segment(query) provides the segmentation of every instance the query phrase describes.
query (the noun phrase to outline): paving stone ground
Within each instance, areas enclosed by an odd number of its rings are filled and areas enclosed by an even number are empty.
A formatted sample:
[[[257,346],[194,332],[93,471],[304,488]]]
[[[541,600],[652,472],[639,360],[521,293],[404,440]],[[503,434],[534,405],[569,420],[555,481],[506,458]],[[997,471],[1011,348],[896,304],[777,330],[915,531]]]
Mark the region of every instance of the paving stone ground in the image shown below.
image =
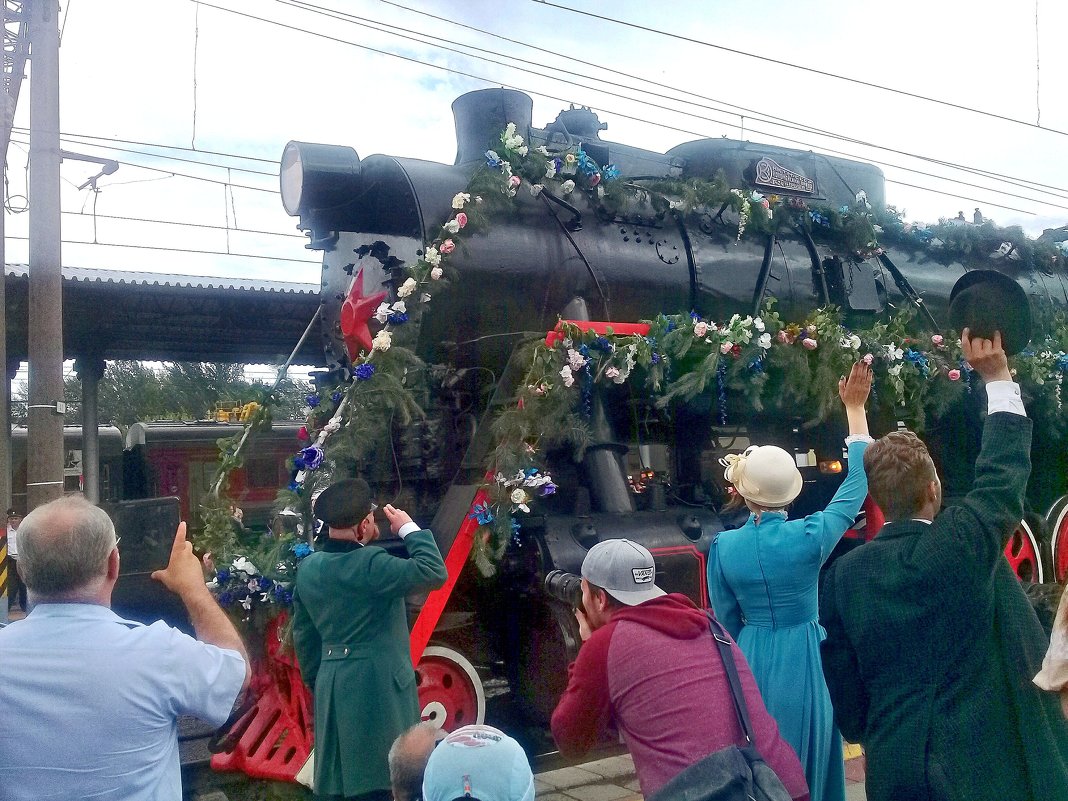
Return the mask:
[[[632,760],[629,753],[594,761],[571,767],[560,768],[535,775],[535,788],[538,801],[643,801]],[[866,801],[864,786],[864,758],[859,748],[846,749],[846,801]]]

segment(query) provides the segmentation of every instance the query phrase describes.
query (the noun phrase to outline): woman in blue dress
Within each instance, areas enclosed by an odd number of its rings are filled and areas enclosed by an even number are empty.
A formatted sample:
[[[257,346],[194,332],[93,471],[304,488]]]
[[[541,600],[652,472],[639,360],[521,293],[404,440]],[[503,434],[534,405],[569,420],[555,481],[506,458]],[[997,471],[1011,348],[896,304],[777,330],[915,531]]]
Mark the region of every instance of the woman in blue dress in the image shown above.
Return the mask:
[[[843,801],[846,793],[841,738],[834,724],[832,707],[822,670],[820,644],[826,635],[819,623],[817,591],[820,568],[856,516],[868,491],[862,456],[869,441],[865,407],[872,381],[869,367],[859,362],[838,386],[848,419],[848,475],[825,510],[788,522],[786,508],[799,494],[803,483],[793,456],[777,446],[750,447],[744,454],[725,457],[725,476],[752,512],[745,526],[720,533],[710,549],[708,568],[709,595],[716,615],[736,640],[746,656],[769,712],[776,718],[783,737],[795,747],[807,777],[812,801]]]

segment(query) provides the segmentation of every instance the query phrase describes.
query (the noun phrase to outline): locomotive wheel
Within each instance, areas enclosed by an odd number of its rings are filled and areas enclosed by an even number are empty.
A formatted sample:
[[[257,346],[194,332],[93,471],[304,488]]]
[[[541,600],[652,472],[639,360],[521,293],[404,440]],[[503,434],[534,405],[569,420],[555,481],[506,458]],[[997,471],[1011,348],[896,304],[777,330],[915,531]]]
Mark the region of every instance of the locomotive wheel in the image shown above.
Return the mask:
[[[450,732],[462,726],[484,722],[486,709],[485,693],[481,679],[473,665],[460,653],[452,648],[441,646],[428,646],[416,667],[418,694],[422,720]]]
[[[1044,579],[1044,569],[1040,545],[1031,525],[1025,518],[1019,524],[1009,540],[1005,548],[1005,555],[1014,572],[1021,581],[1042,584]]]
[[[1057,582],[1064,583],[1068,575],[1068,494],[1057,500],[1051,507],[1046,516],[1047,525],[1051,534],[1051,552],[1054,577]]]

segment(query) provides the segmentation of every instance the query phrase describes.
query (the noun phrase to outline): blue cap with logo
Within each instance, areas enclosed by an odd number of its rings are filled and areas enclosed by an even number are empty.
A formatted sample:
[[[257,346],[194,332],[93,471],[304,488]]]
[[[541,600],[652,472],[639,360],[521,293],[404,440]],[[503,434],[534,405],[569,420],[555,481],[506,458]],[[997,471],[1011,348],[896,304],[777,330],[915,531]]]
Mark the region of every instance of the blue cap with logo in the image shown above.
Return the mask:
[[[533,801],[535,795],[533,775],[526,754],[516,740],[491,726],[479,724],[461,727],[444,738],[432,752],[425,769],[422,796],[424,801],[452,801],[469,797],[478,801]]]

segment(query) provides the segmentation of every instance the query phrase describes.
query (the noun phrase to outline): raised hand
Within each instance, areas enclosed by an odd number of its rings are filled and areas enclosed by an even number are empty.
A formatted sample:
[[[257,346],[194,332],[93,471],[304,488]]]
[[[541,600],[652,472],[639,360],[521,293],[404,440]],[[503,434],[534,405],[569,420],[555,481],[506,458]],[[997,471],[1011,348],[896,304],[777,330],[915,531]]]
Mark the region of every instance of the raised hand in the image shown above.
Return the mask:
[[[846,408],[858,408],[863,409],[869,396],[872,383],[872,372],[869,366],[863,362],[857,362],[853,366],[848,377],[841,378],[839,382],[839,395]]]
[[[985,382],[1005,380],[1012,381],[1012,376],[1008,367],[1007,358],[1002,345],[1001,331],[995,331],[992,339],[972,337],[969,328],[964,328],[962,332],[961,341],[964,358]]]
[[[184,598],[191,593],[202,592],[207,593],[201,561],[194,555],[192,544],[186,540],[186,523],[182,522],[178,525],[167,568],[153,572],[151,577],[162,584],[170,591]]]
[[[413,521],[411,517],[406,511],[398,509],[390,504],[386,504],[382,509],[390,524],[391,530],[394,535],[398,535],[402,526]]]

